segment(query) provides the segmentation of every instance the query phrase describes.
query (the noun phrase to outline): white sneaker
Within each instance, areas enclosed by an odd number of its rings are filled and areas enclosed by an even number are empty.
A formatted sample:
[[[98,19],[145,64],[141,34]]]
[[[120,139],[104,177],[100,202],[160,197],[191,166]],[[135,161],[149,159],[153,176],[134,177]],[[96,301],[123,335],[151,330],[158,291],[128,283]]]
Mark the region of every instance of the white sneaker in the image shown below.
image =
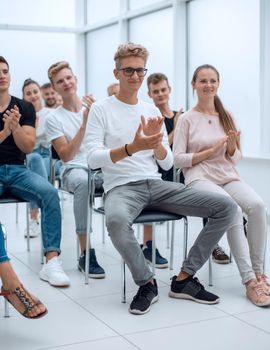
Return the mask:
[[[40,226],[38,221],[36,220],[30,219],[29,226],[29,237],[32,238],[36,237],[40,234],[41,230],[40,232]],[[27,228],[26,228],[24,233],[24,237],[27,238]]]
[[[56,256],[49,260],[43,267],[39,274],[40,278],[45,281],[49,282],[52,286],[61,286],[61,287],[70,285],[70,280],[68,276],[65,273],[61,265],[61,263],[58,257]]]

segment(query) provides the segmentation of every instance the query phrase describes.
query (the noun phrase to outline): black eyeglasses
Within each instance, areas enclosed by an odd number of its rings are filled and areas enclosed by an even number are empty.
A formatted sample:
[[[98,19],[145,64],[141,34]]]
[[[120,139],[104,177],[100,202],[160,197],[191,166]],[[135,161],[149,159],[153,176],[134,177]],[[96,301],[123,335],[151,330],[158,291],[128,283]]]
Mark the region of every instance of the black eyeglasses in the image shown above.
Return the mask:
[[[143,68],[138,68],[126,67],[128,68],[123,68],[119,69],[119,71],[123,71],[123,74],[128,77],[134,76],[132,75],[136,72],[139,77],[144,77],[146,75],[147,71],[147,69]]]

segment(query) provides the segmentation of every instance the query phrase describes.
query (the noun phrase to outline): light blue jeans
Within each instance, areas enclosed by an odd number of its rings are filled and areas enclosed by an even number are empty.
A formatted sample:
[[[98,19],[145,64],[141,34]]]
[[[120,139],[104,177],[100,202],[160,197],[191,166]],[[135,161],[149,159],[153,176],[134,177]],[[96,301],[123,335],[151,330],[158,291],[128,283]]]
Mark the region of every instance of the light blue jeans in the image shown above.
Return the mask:
[[[44,250],[44,254],[51,251],[57,251],[60,255],[61,227],[61,215],[58,192],[49,182],[50,181],[44,179],[23,165],[2,165],[0,168],[0,196],[7,191],[13,195],[24,200],[36,202],[39,208],[41,208],[41,221],[42,237]]]
[[[0,263],[2,263],[10,260],[7,255],[7,253],[5,247],[4,236],[2,228],[2,224],[0,222]]]
[[[50,175],[50,150],[47,148],[40,146],[38,148],[34,149],[32,153],[31,153],[26,156],[27,160],[27,167],[31,170],[39,175],[47,181]],[[59,173],[60,162],[58,161],[57,160],[54,166],[55,170],[55,175],[58,175]],[[38,208],[38,206],[36,202],[31,201],[30,204],[30,209]]]

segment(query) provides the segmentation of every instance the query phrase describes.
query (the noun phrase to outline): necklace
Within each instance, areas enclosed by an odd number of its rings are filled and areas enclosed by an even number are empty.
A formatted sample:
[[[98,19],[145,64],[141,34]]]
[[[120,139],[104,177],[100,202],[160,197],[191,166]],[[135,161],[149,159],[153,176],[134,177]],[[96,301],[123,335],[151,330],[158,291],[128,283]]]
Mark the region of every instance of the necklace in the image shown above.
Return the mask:
[[[197,111],[205,115],[218,116],[217,112],[215,111],[217,110],[214,110],[210,112],[202,110],[200,107],[196,106],[195,109]],[[208,124],[212,124],[212,120],[210,119],[208,119]]]

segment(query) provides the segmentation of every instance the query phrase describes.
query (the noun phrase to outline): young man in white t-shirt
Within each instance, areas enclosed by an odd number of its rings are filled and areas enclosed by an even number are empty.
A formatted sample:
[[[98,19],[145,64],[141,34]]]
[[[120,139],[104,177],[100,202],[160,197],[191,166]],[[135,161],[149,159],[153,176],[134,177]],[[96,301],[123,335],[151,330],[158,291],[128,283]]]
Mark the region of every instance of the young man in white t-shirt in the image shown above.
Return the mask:
[[[219,297],[205,290],[194,275],[200,269],[210,256],[213,247],[219,240],[226,230],[236,212],[236,205],[231,199],[224,196],[218,196],[204,192],[196,191],[181,184],[161,180],[161,175],[158,171],[157,163],[165,170],[171,169],[173,159],[162,117],[158,109],[151,104],[139,100],[137,95],[147,71],[145,67],[148,56],[148,51],[144,46],[128,43],[119,46],[114,56],[115,64],[114,74],[120,85],[119,94],[109,97],[92,105],[85,135],[85,143],[87,147],[89,165],[93,168],[102,168],[104,179],[106,224],[112,242],[130,268],[133,278],[139,289],[130,306],[129,311],[134,314],[143,314],[149,311],[151,304],[158,300],[158,290],[156,281],[149,267],[146,262],[142,251],[135,237],[132,224],[135,219],[145,207],[184,215],[193,216],[209,217],[209,221],[199,234],[187,257],[178,275],[173,277],[169,294],[172,297],[189,299],[206,304],[214,304],[219,301]]]
[[[87,209],[88,191],[88,169],[86,148],[83,142],[89,111],[93,102],[92,96],[84,96],[81,102],[77,94],[77,79],[68,63],[64,61],[51,65],[48,71],[48,75],[54,89],[63,98],[63,105],[54,110],[46,120],[46,126],[48,141],[52,142],[54,148],[62,161],[60,173],[63,188],[74,194],[74,200],[73,202],[76,230],[80,242],[81,254],[78,265],[79,270],[85,272],[86,245]],[[95,253],[95,249],[90,248],[89,277],[94,278],[101,278],[105,277],[104,269],[98,264]]]

